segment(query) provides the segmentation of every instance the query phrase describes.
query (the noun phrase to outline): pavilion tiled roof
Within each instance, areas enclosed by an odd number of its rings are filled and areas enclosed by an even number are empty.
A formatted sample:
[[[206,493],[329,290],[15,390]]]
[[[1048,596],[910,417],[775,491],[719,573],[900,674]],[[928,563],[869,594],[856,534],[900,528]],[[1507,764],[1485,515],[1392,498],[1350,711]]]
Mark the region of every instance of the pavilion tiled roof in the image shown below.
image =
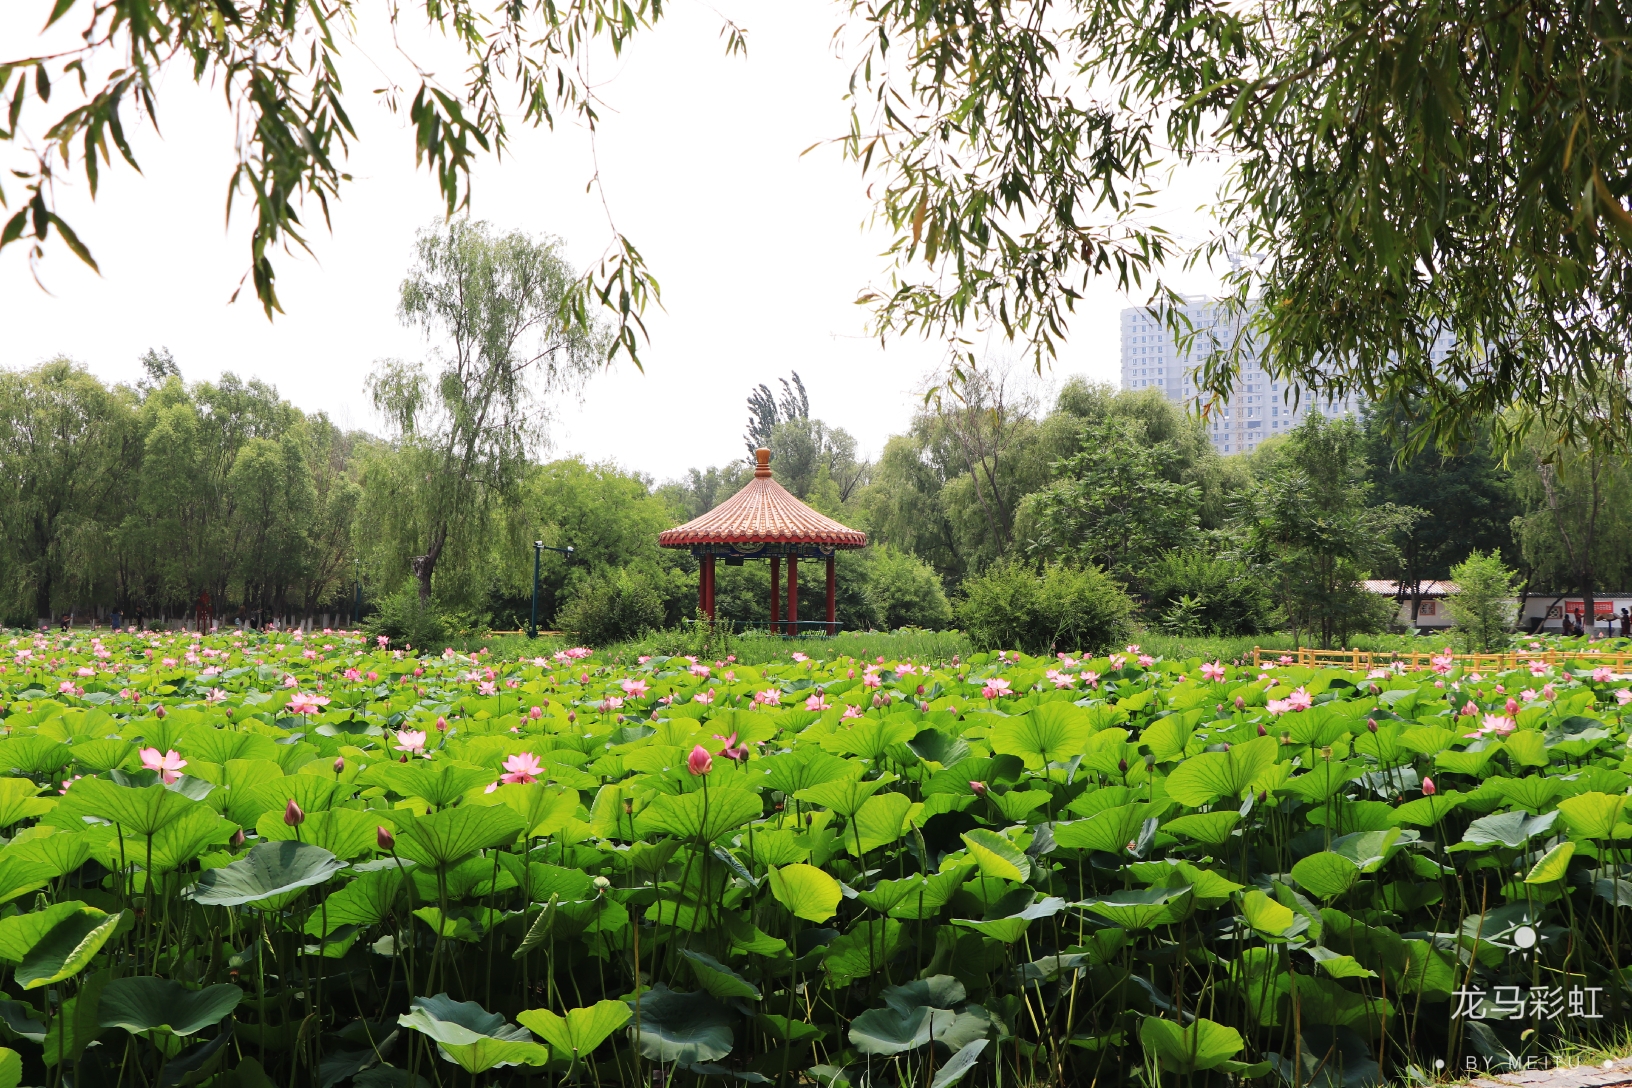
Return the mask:
[[[814,544],[849,550],[866,546],[866,534],[824,516],[797,499],[771,477],[768,449],[756,450],[757,464],[754,478],[735,496],[699,517],[661,534],[658,542],[664,547],[688,547],[700,545],[773,543]]]

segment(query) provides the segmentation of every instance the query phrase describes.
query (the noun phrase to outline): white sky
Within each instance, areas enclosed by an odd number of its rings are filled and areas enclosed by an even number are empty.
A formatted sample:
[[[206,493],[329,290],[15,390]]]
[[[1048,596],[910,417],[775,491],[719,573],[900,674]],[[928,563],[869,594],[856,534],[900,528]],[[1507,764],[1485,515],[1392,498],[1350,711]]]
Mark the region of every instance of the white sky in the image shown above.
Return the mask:
[[[643,374],[625,362],[590,382],[583,404],[562,406],[554,451],[611,460],[661,479],[744,455],[745,398],[753,386],[798,370],[810,392],[813,413],[850,431],[869,455],[906,426],[916,403],[912,391],[943,356],[939,344],[896,340],[883,349],[866,332],[867,311],[853,302],[860,288],[883,279],[885,235],[863,230],[870,207],[860,170],[831,147],[800,151],[847,128],[844,90],[851,66],[829,44],[841,10],[821,0],[723,0],[716,6],[748,30],[748,57],[724,57],[718,14],[695,0],[680,0],[652,33],[595,76],[609,105],[595,149],[611,212],[663,284],[664,312],[649,314]],[[144,349],[167,345],[188,380],[212,379],[226,370],[267,380],[302,409],[327,411],[344,426],[380,429],[363,393],[363,380],[378,357],[423,357],[427,345],[395,319],[396,295],[416,228],[438,220],[443,209],[432,177],[414,166],[412,131],[370,95],[387,69],[406,85],[405,63],[386,38],[366,36],[346,78],[351,115],[360,135],[330,233],[314,205],[303,212],[316,258],[286,254],[276,264],[284,314],[269,324],[247,285],[236,305],[227,303],[247,263],[245,202],[229,231],[224,225],[225,189],[234,158],[233,123],[218,93],[195,87],[185,66],[172,67],[160,95],[162,138],[146,125],[131,134],[143,175],[120,165],[104,172],[100,197],[91,203],[82,180],[59,190],[60,207],[100,262],[100,278],[57,244],[39,270],[50,295],[35,286],[20,244],[0,255],[0,366],[18,368],[66,354],[108,381],[135,381]],[[553,133],[516,128],[510,157],[482,162],[476,176],[472,212],[501,228],[559,235],[579,269],[599,258],[611,235],[600,199],[584,190],[594,171],[587,132],[569,124]],[[1091,288],[1048,383],[1076,374],[1113,382],[1118,374],[1118,311],[1131,302],[1108,283]],[[0,60],[36,52],[49,0],[12,0],[0,9]],[[1160,217],[1173,230],[1199,232],[1211,182],[1193,176],[1165,197]],[[58,29],[77,34],[83,1]],[[423,43],[415,59],[453,56]],[[1208,290],[1211,282],[1179,279],[1184,290]],[[5,185],[14,208],[21,191]]]

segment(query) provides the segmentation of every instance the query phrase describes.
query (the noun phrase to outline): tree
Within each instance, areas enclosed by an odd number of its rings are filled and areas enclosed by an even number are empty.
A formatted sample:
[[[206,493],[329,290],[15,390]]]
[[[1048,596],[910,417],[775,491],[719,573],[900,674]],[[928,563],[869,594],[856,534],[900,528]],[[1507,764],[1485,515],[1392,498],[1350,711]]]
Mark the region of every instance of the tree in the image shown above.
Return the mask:
[[[1017,649],[1036,655],[1058,651],[1102,650],[1123,643],[1131,632],[1132,602],[1120,584],[1096,567],[1076,567],[1061,563],[1045,564],[1040,572],[1023,563],[1008,559],[997,562],[964,582],[954,612],[978,650]]]
[[[831,480],[836,489],[838,502],[847,502],[866,481],[870,466],[857,457],[857,441],[841,428],[831,428],[822,420],[796,416],[778,424],[771,430],[765,444],[771,451],[771,468],[776,479],[800,500],[808,500],[817,488],[819,479]]]
[[[1102,567],[1125,579],[1138,575],[1158,554],[1192,544],[1199,528],[1200,488],[1171,480],[1179,454],[1169,442],[1150,442],[1144,423],[1130,419],[1110,419],[1084,427],[1079,453],[1055,464],[1056,482],[1026,498],[1035,534],[1030,546],[1046,556],[1065,556]]]
[[[577,388],[600,355],[599,333],[560,320],[561,305],[574,279],[555,239],[536,241],[517,231],[497,236],[486,223],[455,220],[443,227],[421,230],[416,241],[416,261],[402,285],[399,313],[405,324],[419,326],[438,346],[434,379],[421,364],[388,359],[376,365],[368,384],[375,404],[395,431],[396,453],[403,461],[392,491],[408,508],[394,522],[423,606],[429,606],[435,569],[450,541],[468,544],[484,515],[515,491],[530,453],[546,441],[547,395]]]
[[[952,622],[952,608],[932,567],[916,556],[885,546],[868,548],[865,591],[876,611],[878,622],[886,631],[908,626],[932,629],[945,629]]]
[[[1474,551],[1452,569],[1452,577],[1458,590],[1446,598],[1446,607],[1470,651],[1485,652],[1500,646],[1513,625],[1518,610],[1512,599],[1515,572],[1505,566],[1498,555]]]
[[[1372,566],[1394,560],[1393,536],[1420,511],[1386,504],[1370,505],[1361,429],[1350,417],[1331,421],[1313,413],[1274,450],[1268,471],[1253,497],[1249,534],[1256,557],[1268,566],[1295,639],[1299,631],[1317,631],[1324,648],[1354,633],[1381,629],[1394,612],[1389,599],[1369,592],[1363,584]]]
[[[1400,560],[1392,572],[1400,583],[1402,601],[1409,592],[1413,627],[1417,621],[1424,579],[1448,579],[1451,567],[1476,550],[1515,553],[1511,524],[1517,509],[1510,473],[1496,456],[1488,426],[1481,428],[1475,438],[1452,449],[1432,449],[1402,454],[1396,435],[1417,425],[1415,413],[1387,404],[1365,412],[1364,423],[1373,499],[1426,512],[1403,529],[1396,541]]]
[[[751,392],[747,404],[750,412],[748,429],[744,436],[748,451],[748,462],[754,464],[757,448],[769,448],[775,431],[779,424],[810,419],[809,398],[798,372],[790,372],[792,379],[779,379],[783,392],[779,400],[765,383],[761,383]]]
[[[1530,431],[1515,458],[1514,486],[1525,512],[1513,520],[1513,532],[1534,584],[1558,590],[1572,589],[1582,595],[1588,623],[1594,614],[1596,591],[1610,581],[1620,586],[1632,572],[1632,469],[1625,458],[1591,443],[1537,430]]]

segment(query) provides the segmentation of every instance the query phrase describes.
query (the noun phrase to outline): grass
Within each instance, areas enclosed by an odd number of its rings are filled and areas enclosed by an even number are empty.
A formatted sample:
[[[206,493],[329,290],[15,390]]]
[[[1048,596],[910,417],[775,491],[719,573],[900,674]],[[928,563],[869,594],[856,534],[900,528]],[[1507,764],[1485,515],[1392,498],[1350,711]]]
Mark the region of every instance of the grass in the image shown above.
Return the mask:
[[[933,631],[907,628],[891,632],[844,632],[832,637],[810,633],[791,639],[759,631],[733,632],[724,623],[711,632],[697,625],[654,632],[643,638],[601,647],[603,657],[616,664],[632,663],[642,656],[687,655],[720,660],[732,655],[739,663],[756,665],[787,658],[793,652],[801,652],[820,662],[849,657],[864,659],[883,657],[890,660],[946,661],[973,651],[968,637],[959,631]],[[548,655],[575,643],[563,635],[545,635],[529,640],[525,635],[491,634],[485,637],[469,637],[450,641],[453,647],[467,652],[485,647],[497,656],[506,659]]]

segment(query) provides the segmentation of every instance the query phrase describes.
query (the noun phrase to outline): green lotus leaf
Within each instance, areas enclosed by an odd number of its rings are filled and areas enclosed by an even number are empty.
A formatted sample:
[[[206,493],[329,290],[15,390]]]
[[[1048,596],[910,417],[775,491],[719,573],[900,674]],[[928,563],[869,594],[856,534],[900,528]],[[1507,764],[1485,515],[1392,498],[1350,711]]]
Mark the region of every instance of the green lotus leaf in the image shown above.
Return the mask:
[[[970,856],[977,864],[983,876],[1023,882],[1029,878],[1031,871],[1030,861],[1009,839],[994,831],[983,828],[978,828],[960,835],[969,852]]]
[[[281,806],[275,811],[264,811],[255,822],[256,834],[264,841],[298,840],[324,849],[343,859],[354,859],[377,851],[377,829],[384,825],[388,831],[395,831],[397,820],[374,810],[338,809],[308,812],[303,823],[296,827],[286,824]],[[310,778],[310,775],[297,775],[290,778]]]
[[[1610,795],[1598,792],[1585,792],[1558,802],[1558,808],[1573,839],[1610,839],[1615,833],[1616,825],[1620,822],[1628,800],[1626,795]]]
[[[1026,714],[1005,720],[992,731],[990,739],[993,752],[1020,756],[1028,769],[1036,770],[1051,762],[1064,762],[1083,753],[1092,731],[1086,711],[1072,703],[1050,702],[1037,707]]]
[[[720,1059],[729,1054],[734,1044],[730,1015],[708,995],[674,991],[660,983],[630,1002],[633,1013],[631,1034],[642,1055],[652,1061],[686,1064]]]
[[[935,1072],[930,1088],[949,1088],[971,1070],[990,1040],[978,1039],[965,1046]]]
[[[73,783],[67,795],[77,807],[119,825],[127,836],[143,837],[154,834],[196,807],[198,803],[160,784],[139,788],[122,786],[101,778],[85,778]]]
[[[79,973],[123,925],[128,928],[131,917],[125,912],[110,915],[96,908],[80,905],[80,909],[64,917],[43,934],[18,964],[14,972],[14,980],[26,990],[57,983]]]
[[[1265,736],[1234,745],[1226,752],[1205,752],[1189,758],[1179,765],[1166,780],[1167,794],[1175,800],[1190,807],[1199,807],[1224,796],[1238,796],[1251,787],[1256,780],[1276,762],[1278,741],[1274,737]]]
[[[449,868],[476,851],[510,843],[525,830],[522,818],[507,806],[461,806],[407,819],[400,819],[396,836],[396,852],[400,856],[432,868]]]
[[[637,836],[663,832],[685,841],[712,842],[762,814],[763,804],[759,794],[749,790],[728,788],[694,792],[681,795],[660,794],[637,815],[635,829]]]
[[[1080,905],[1123,929],[1141,929],[1178,920],[1188,915],[1193,904],[1194,897],[1189,887],[1182,884],[1149,888],[1144,890],[1115,892],[1101,899],[1085,901]]]
[[[1245,1044],[1239,1032],[1234,1029],[1206,1019],[1198,1019],[1186,1027],[1155,1017],[1145,1017],[1140,1026],[1140,1040],[1145,1050],[1155,1056],[1163,1068],[1185,1074],[1217,1068],[1240,1052]]]
[[[11,826],[21,820],[40,816],[52,810],[58,804],[55,798],[39,796],[40,788],[26,778],[0,778],[0,828]]]
[[[1533,837],[1549,830],[1560,814],[1560,810],[1555,810],[1544,815],[1532,817],[1519,809],[1480,818],[1471,823],[1461,842],[1451,848],[1452,850],[1473,849],[1496,845],[1517,849],[1522,847]]]
[[[795,916],[814,922],[824,922],[835,915],[842,893],[838,881],[824,871],[808,864],[801,863],[770,870],[769,875],[771,890],[774,897]]]
[[[713,997],[723,1000],[738,998],[759,1000],[761,996],[759,989],[735,971],[708,954],[692,949],[683,949],[682,954],[690,963],[698,984]]]
[[[1351,860],[1339,854],[1323,852],[1302,859],[1293,866],[1290,874],[1300,887],[1320,898],[1330,900],[1349,891],[1359,879],[1362,869]]]
[[[496,781],[499,776],[495,771],[454,759],[439,758],[434,760],[410,760],[407,764],[389,761],[369,765],[359,776],[358,781],[371,785],[379,785],[406,798],[418,797],[437,809],[452,804],[469,791]]]
[[[1016,942],[1029,926],[1030,922],[1045,917],[1051,917],[1066,906],[1066,901],[1059,897],[1048,897],[1009,916],[985,920],[953,919],[952,924],[977,931],[986,936],[1006,944]]]
[[[284,904],[274,897],[287,896],[291,898],[305,888],[325,882],[345,866],[344,862],[319,847],[293,841],[258,844],[243,858],[228,865],[204,872],[196,884],[184,892],[199,903],[217,906],[234,906],[250,903],[265,903],[270,910]]]
[[[903,833],[911,802],[904,793],[892,792],[873,796],[865,802],[852,818],[851,829],[845,833],[846,846],[853,852],[863,855],[898,840]]]
[[[890,782],[888,775],[874,780],[863,781],[857,778],[842,778],[830,780],[798,791],[794,796],[799,801],[819,805],[847,818],[855,815],[871,796]]]
[[[21,1055],[17,1052],[8,1048],[0,1048],[0,1088],[18,1088],[23,1075],[23,1065]]]
[[[619,1001],[603,1000],[590,1007],[570,1009],[564,1018],[546,1009],[525,1010],[517,1015],[518,1022],[540,1036],[556,1051],[568,1056],[574,1061],[590,1054],[606,1039],[630,1020],[632,1013],[630,1005]]]
[[[1576,844],[1570,840],[1556,845],[1545,854],[1531,869],[1525,878],[1526,884],[1546,884],[1559,880],[1566,874],[1569,863],[1576,850]]]
[[[1233,830],[1241,818],[1237,811],[1228,809],[1202,813],[1197,813],[1179,817],[1161,826],[1162,830],[1189,838],[1210,846],[1219,846],[1228,841]]]
[[[150,976],[135,976],[112,980],[103,989],[99,1009],[99,1023],[104,1027],[119,1027],[133,1034],[158,1030],[181,1036],[190,1035],[219,1022],[236,1008],[244,994],[237,986],[224,983],[193,990],[171,980]]]

